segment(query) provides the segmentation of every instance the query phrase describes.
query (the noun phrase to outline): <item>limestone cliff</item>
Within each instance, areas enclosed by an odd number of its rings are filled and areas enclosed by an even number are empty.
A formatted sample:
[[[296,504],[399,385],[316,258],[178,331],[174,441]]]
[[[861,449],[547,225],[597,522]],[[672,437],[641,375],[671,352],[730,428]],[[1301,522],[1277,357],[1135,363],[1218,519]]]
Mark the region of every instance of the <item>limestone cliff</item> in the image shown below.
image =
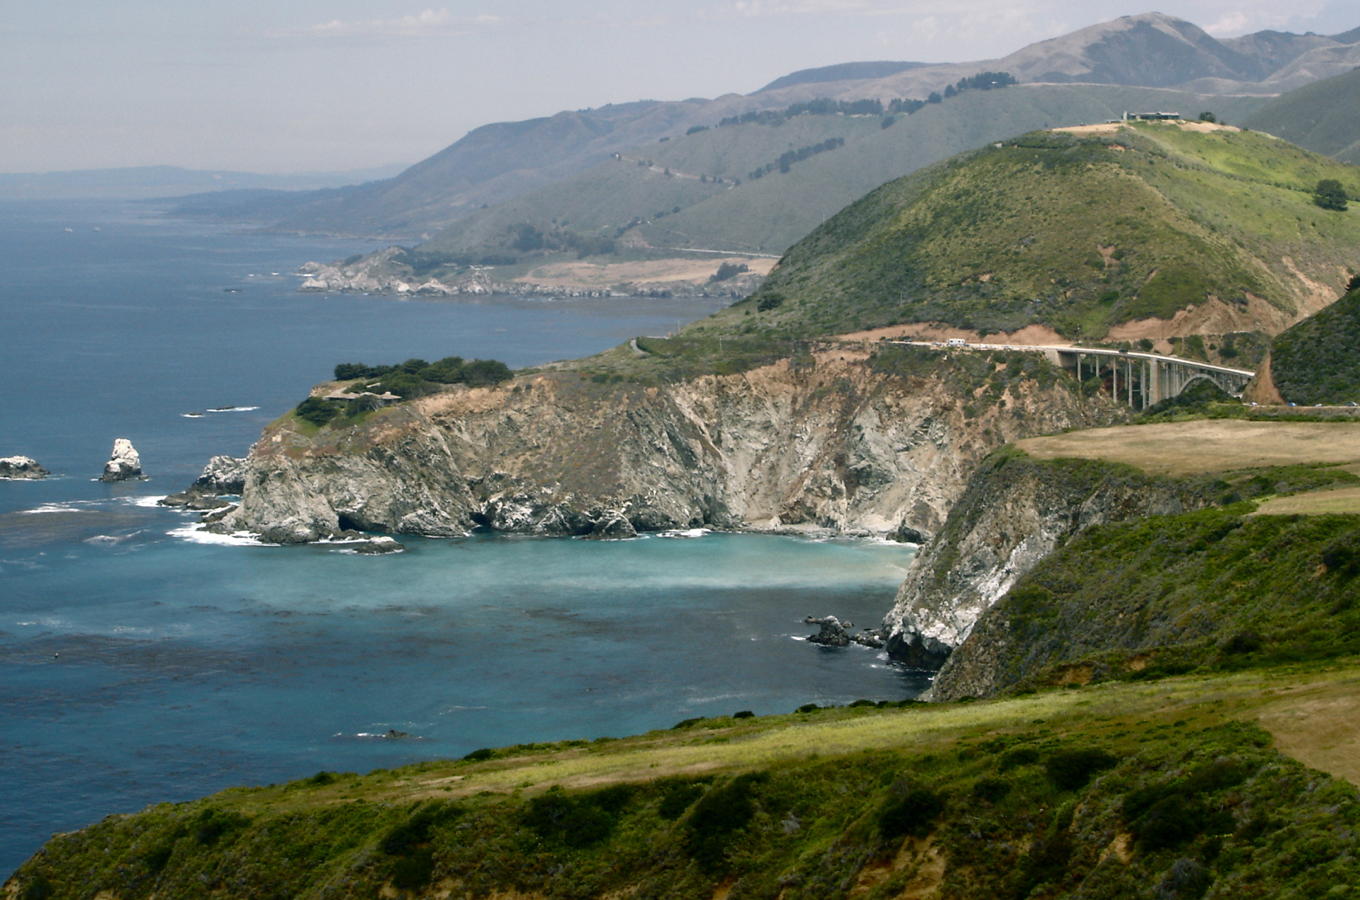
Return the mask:
[[[980,464],[936,539],[926,546],[912,566],[885,621],[889,652],[895,659],[923,668],[949,667],[950,653],[967,639],[977,620],[1025,574],[1069,537],[1096,524],[1198,508],[1209,502],[1201,484],[1156,478],[1125,466],[1081,460],[1035,461],[1016,449],[1006,448]]]
[[[815,529],[866,533],[935,532],[977,461],[1003,442],[1032,434],[1118,418],[1123,414],[1100,398],[1083,398],[1075,382],[1049,368],[1002,358],[936,359],[907,371],[886,366],[872,349],[840,347],[742,372],[652,385],[620,380],[595,381],[569,369],[525,375],[494,388],[457,388],[373,412],[355,424],[311,429],[290,415],[271,426],[249,454],[241,505],[217,527],[256,532],[275,542],[309,542],[347,528],[451,536],[482,526],[505,532],[626,536],[638,531],[701,526],[758,530]]]

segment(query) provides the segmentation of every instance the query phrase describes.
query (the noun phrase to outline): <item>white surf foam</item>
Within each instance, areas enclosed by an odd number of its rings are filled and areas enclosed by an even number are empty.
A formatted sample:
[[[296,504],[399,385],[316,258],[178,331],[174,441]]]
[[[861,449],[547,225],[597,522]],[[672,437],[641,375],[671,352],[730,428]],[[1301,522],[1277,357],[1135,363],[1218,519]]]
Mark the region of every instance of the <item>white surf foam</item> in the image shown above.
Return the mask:
[[[262,541],[259,536],[249,532],[237,532],[230,534],[220,534],[208,531],[201,524],[195,523],[165,532],[170,536],[194,543],[211,545],[269,547],[281,545]]]
[[[679,529],[660,532],[659,536],[665,538],[678,538],[685,539],[700,538],[708,535],[712,533],[711,529],[701,528],[694,528],[690,529]]]
[[[21,514],[30,515],[56,513],[89,512],[92,510],[77,505],[77,502],[68,502],[66,503],[56,502],[54,503],[46,503],[34,508],[17,511]]]

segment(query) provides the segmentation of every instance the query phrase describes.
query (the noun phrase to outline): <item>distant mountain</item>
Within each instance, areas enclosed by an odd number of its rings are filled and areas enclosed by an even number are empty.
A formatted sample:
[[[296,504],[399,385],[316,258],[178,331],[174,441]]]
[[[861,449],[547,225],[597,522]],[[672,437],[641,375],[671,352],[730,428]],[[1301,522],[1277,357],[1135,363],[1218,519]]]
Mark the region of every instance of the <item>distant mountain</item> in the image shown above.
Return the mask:
[[[1347,70],[1360,61],[1360,45],[1335,37],[1268,32],[1220,42],[1189,22],[1156,13],[1118,19],[1031,45],[998,60],[928,65],[904,62],[850,63],[795,72],[775,80],[754,94],[671,102],[643,101],[560,113],[551,117],[485,126],[392,179],[358,188],[270,203],[278,228],[378,235],[405,241],[420,239],[480,211],[569,178],[608,161],[612,154],[648,156],[648,147],[735,116],[825,98],[847,101],[904,98],[923,99],[981,71],[1007,71],[1022,83],[1101,84],[1190,90],[1202,95],[1271,94]],[[776,130],[765,131],[768,143],[759,153],[774,159],[793,148]],[[962,148],[950,142],[931,157],[938,159]],[[1015,120],[1019,130],[1042,126],[1043,121]],[[846,198],[839,195],[820,208],[827,214]],[[661,205],[659,196],[650,213],[678,204]],[[1166,104],[1180,103],[1180,96],[1166,96]],[[1077,115],[1059,115],[1057,121],[1072,121]]]
[[[301,173],[276,175],[217,170],[194,170],[168,166],[153,166],[109,169],[64,171],[40,173],[0,173],[0,200],[36,200],[98,198],[113,199],[146,199],[181,196],[201,192],[255,191],[308,191],[354,185],[364,182],[390,178],[401,170],[398,166],[336,172]]]
[[[874,79],[890,76],[909,69],[922,67],[929,64],[917,62],[869,61],[845,63],[802,70],[777,78],[754,93],[761,93],[804,84],[817,84],[836,81]]]
[[[1360,163],[1360,68],[1347,73],[1302,87],[1270,101],[1249,117],[1246,122],[1249,127],[1271,133],[1314,151],[1351,163]]]

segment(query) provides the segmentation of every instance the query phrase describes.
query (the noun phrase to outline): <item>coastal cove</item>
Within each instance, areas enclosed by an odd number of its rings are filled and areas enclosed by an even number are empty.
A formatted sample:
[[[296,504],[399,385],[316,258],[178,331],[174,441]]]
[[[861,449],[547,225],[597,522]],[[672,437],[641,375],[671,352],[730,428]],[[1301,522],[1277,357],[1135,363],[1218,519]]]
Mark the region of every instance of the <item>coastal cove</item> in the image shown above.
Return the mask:
[[[800,704],[912,698],[926,682],[867,648],[825,649],[806,645],[804,615],[834,614],[869,627],[885,613],[914,550],[898,544],[696,532],[613,542],[482,537],[445,541],[403,537],[408,552],[377,558],[347,554],[343,546],[259,547],[212,543],[192,531],[193,517],[153,506],[156,498],[186,486],[213,453],[243,454],[264,425],[292,406],[339,361],[483,355],[520,367],[590,353],[640,334],[663,333],[726,302],[612,298],[559,301],[494,297],[442,302],[296,293],[295,267],[307,258],[336,259],[367,247],[350,242],[261,235],[158,219],[153,206],[102,204],[0,204],[0,239],[13,255],[0,296],[6,322],[5,355],[16,380],[0,400],[0,455],[29,454],[54,473],[48,480],[0,482],[0,719],[6,733],[0,786],[14,811],[0,826],[0,870],[9,872],[54,832],[163,800],[184,799],[232,785],[303,777],[323,768],[362,771],[518,742],[629,734],[700,715],[788,712]],[[110,486],[93,482],[115,436],[134,441],[149,479]]]

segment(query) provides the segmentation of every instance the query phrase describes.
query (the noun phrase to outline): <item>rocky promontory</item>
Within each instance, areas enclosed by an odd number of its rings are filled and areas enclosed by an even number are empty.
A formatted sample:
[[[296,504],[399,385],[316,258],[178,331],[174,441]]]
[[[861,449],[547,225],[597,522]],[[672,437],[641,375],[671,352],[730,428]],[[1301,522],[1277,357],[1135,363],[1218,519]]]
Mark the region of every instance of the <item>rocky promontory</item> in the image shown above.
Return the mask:
[[[50,473],[33,458],[20,455],[6,457],[0,457],[0,479],[12,479],[35,480],[47,477]]]
[[[118,438],[114,441],[110,458],[106,463],[102,474],[98,480],[105,482],[119,482],[143,477],[139,453],[128,438]]]
[[[347,530],[458,536],[479,528],[515,533],[625,537],[637,532],[704,526],[751,530],[922,534],[938,530],[976,462],[1002,442],[1026,435],[1119,418],[1123,413],[1100,399],[1082,397],[1074,381],[1050,372],[1031,378],[991,364],[965,367],[945,360],[898,374],[874,348],[842,346],[740,372],[657,384],[589,378],[574,370],[539,372],[491,387],[457,387],[374,411],[350,424],[309,428],[290,416],[270,426],[247,459],[241,503],[214,528],[253,532],[274,543],[312,542]]]

